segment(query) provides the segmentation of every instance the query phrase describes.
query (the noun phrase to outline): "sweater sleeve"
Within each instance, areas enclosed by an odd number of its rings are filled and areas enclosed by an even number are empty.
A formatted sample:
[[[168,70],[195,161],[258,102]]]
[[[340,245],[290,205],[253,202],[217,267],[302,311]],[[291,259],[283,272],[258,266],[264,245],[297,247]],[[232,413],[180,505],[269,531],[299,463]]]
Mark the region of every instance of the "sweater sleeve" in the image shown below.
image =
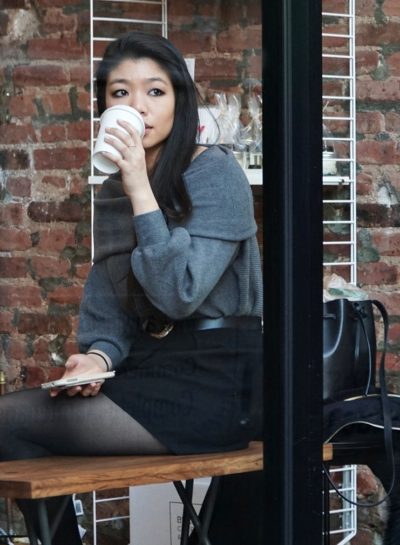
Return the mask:
[[[167,223],[160,211],[156,211],[134,217],[133,221],[137,240],[137,245],[132,254],[132,269],[150,301],[164,313],[174,319],[183,319],[193,314],[219,283],[225,272],[232,263],[240,250],[240,243],[254,234],[256,230],[251,193],[246,179],[240,167],[232,156],[217,148],[214,154],[206,152],[197,158],[184,176],[193,206],[189,219],[182,224]]]
[[[133,342],[137,326],[135,317],[130,317],[121,306],[111,284],[105,262],[93,265],[86,281],[80,308],[80,317],[78,331],[78,341],[81,352],[86,352],[90,349],[97,349],[102,351],[110,357],[115,369],[128,354]]]

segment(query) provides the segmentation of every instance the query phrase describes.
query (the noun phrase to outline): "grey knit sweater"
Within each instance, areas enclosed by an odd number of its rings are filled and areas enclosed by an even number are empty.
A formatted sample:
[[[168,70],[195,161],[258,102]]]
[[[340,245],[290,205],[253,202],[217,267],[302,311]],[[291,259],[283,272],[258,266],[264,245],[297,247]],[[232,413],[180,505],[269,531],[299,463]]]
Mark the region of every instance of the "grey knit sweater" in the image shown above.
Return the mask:
[[[192,214],[183,222],[167,221],[160,210],[133,217],[130,202],[123,192],[121,181],[112,178],[105,182],[95,201],[95,260],[87,280],[81,305],[78,338],[82,352],[94,347],[103,351],[112,359],[114,367],[127,356],[134,344],[138,313],[143,317],[151,307],[175,321],[192,317],[218,317],[223,316],[262,315],[262,279],[259,250],[255,236],[257,227],[254,218],[252,195],[247,179],[231,152],[221,146],[214,146],[197,156],[183,176],[193,204]],[[121,304],[129,291],[128,273],[130,268],[141,290],[132,296],[136,303],[131,307]]]

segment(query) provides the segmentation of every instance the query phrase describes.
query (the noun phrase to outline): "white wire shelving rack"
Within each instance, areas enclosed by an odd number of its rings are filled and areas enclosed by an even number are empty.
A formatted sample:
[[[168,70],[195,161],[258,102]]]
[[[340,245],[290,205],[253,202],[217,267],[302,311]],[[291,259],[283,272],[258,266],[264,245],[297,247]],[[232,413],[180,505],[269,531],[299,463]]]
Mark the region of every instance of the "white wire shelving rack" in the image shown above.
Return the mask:
[[[356,236],[356,77],[355,54],[355,0],[338,0],[334,5],[335,11],[323,11],[322,51],[323,71],[322,79],[323,91],[323,123],[324,127],[323,144],[324,149],[333,148],[333,156],[323,155],[323,186],[324,268],[326,273],[336,273],[355,286],[357,281]],[[329,535],[337,545],[345,545],[357,534],[357,507],[339,496],[334,489],[330,489],[330,528]],[[331,476],[336,479],[341,476],[340,492],[352,502],[356,502],[357,480],[357,465],[349,465],[330,469]]]
[[[90,0],[90,95],[91,99],[90,110],[91,131],[90,148],[92,157],[95,140],[97,126],[99,122],[95,89],[95,78],[96,66],[101,59],[101,53],[107,44],[117,38],[128,30],[147,29],[152,32],[160,34],[166,38],[168,33],[167,18],[167,0]],[[131,520],[129,515],[116,515],[100,518],[98,514],[98,506],[102,503],[129,501],[129,494],[123,495],[98,498],[95,490],[92,494],[93,506],[93,545],[97,545],[97,528],[98,524],[127,519]],[[91,221],[93,234],[93,200],[95,195],[96,187],[104,181],[107,177],[96,175],[94,169],[93,162],[91,162],[89,181],[91,188]],[[116,4],[121,4],[121,12],[132,7],[144,8],[151,16],[144,18],[136,18],[131,15],[125,16],[119,16],[115,9]],[[92,239],[92,257],[94,248]]]
[[[335,545],[344,545],[350,542],[353,537],[357,534],[357,507],[352,502],[356,502],[357,498],[357,465],[346,465],[344,466],[330,469],[330,474],[343,498],[341,498],[333,488],[329,487],[329,502],[330,506],[329,515],[330,520],[329,529],[329,538],[334,538]],[[346,497],[350,502],[345,500]]]
[[[355,42],[355,0],[338,0],[336,12],[322,11],[324,28],[322,33],[323,47],[323,123],[328,132],[323,137],[324,147],[334,147],[334,158],[324,159],[324,173],[323,177],[324,191],[323,205],[324,209],[324,266],[329,270],[345,278],[349,282],[355,285],[357,280],[356,259],[356,97]]]

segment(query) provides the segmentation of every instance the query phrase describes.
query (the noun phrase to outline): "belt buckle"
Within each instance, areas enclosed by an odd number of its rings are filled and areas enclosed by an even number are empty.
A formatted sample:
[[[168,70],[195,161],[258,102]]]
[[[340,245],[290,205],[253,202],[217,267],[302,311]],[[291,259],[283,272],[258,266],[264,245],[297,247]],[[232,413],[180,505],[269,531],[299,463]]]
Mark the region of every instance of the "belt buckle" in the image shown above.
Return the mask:
[[[149,332],[149,335],[155,338],[160,339],[164,338],[165,337],[173,330],[174,326],[173,322],[168,324],[166,324],[160,332]]]

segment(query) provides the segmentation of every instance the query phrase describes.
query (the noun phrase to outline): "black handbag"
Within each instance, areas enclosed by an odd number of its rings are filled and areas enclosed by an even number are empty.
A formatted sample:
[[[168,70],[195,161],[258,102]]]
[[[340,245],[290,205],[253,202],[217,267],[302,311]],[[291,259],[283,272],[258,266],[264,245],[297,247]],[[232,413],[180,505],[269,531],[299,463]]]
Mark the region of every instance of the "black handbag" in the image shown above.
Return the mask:
[[[350,501],[341,494],[331,479],[325,465],[324,471],[332,486],[340,496],[350,503],[364,507],[372,507],[380,504],[387,499],[393,488],[395,480],[395,471],[393,445],[391,409],[387,391],[385,368],[385,359],[388,335],[388,317],[387,312],[383,304],[376,300],[350,301],[346,299],[339,299],[323,303],[323,399],[325,403],[341,401],[347,402],[360,396],[378,395],[381,402],[383,422],[383,441],[388,463],[392,473],[392,481],[385,497],[377,502],[371,503],[360,503]],[[379,311],[384,325],[384,332],[379,369],[379,388],[376,384],[376,373],[377,369],[376,360],[377,346],[374,313],[374,308]]]
[[[323,303],[323,401],[336,401],[358,396],[376,393],[376,339],[374,315],[373,308],[376,302],[370,300],[356,301],[350,301],[346,299],[338,299]]]

